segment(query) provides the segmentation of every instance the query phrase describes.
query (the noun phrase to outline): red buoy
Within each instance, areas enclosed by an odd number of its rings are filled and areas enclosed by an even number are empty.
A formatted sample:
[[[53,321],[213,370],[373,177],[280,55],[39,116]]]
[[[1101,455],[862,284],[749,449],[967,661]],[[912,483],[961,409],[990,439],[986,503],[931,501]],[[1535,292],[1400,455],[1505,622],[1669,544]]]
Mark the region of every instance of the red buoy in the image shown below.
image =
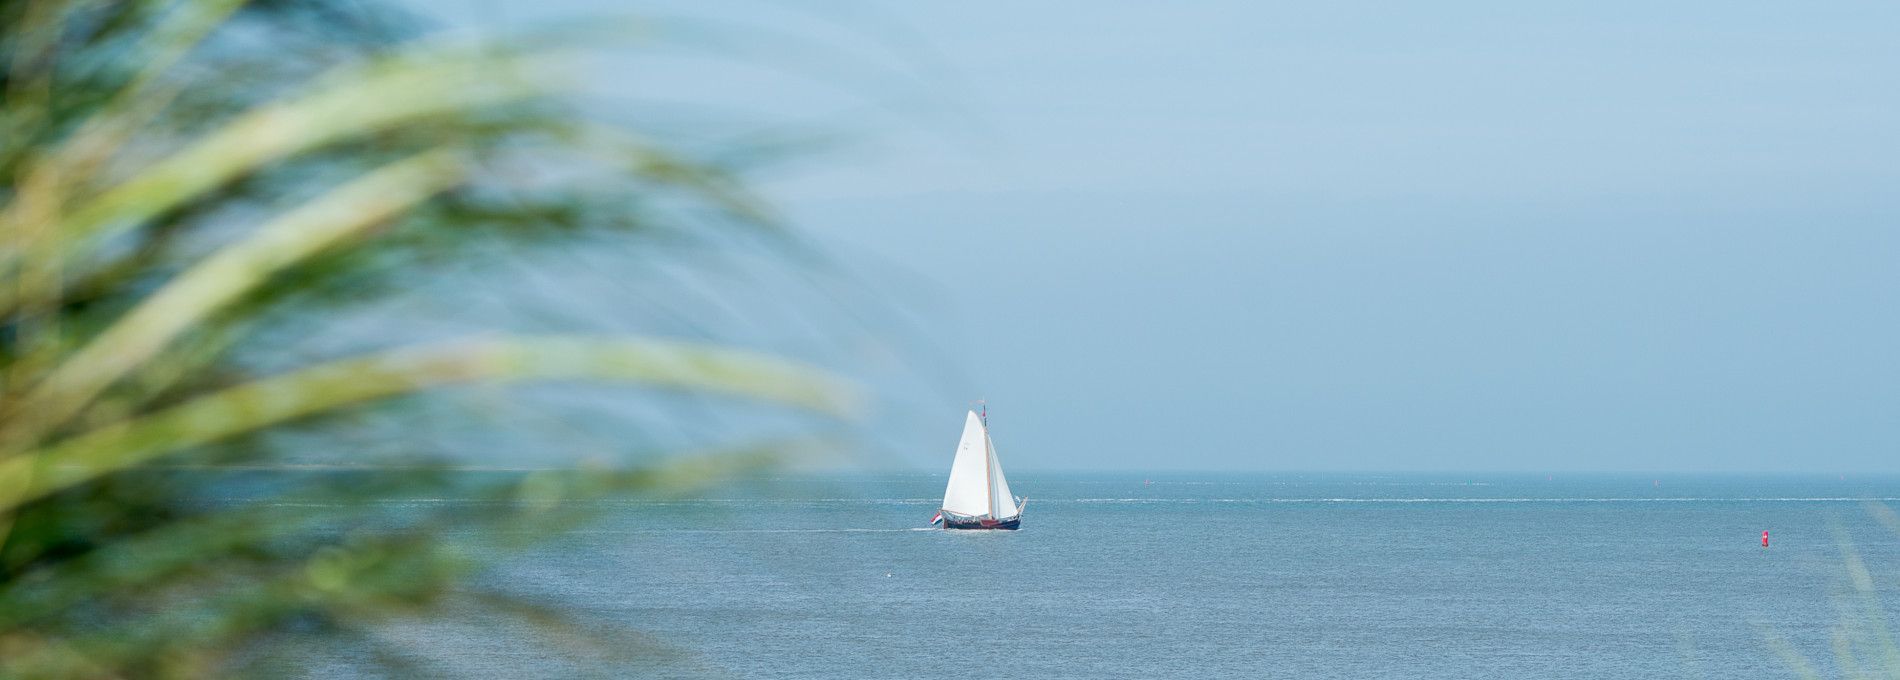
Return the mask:
[[[1761,544],[1763,548],[1769,547],[1769,533],[1766,529],[1762,533]]]

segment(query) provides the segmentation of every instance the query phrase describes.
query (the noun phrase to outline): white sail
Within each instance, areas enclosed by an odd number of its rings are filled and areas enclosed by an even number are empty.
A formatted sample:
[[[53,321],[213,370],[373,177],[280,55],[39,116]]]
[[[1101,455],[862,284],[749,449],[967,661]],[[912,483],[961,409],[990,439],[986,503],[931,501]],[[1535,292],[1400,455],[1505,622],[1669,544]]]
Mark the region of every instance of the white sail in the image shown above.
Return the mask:
[[[987,451],[990,479],[989,486],[993,511],[989,514],[998,519],[1006,519],[1017,515],[1017,507],[997,458],[993,442],[985,430],[984,438]]]
[[[977,516],[989,514],[991,495],[989,480],[992,457],[983,425],[975,412],[970,412],[957,449],[941,509],[962,515]]]

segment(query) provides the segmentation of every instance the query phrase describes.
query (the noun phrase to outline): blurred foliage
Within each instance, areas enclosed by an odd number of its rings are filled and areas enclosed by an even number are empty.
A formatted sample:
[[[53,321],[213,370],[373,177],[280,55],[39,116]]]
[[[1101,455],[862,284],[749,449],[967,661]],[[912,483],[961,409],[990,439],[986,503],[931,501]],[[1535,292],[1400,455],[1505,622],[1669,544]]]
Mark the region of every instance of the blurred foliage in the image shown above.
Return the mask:
[[[1830,673],[1823,674],[1823,666],[1803,653],[1785,632],[1757,622],[1757,627],[1768,647],[1795,678],[1814,679],[1825,677],[1856,678],[1900,678],[1900,646],[1896,641],[1893,625],[1887,618],[1887,607],[1880,597],[1874,572],[1861,556],[1847,530],[1838,524],[1833,527],[1835,543],[1841,555],[1843,583],[1830,598],[1838,619],[1827,631],[1828,648],[1833,666]],[[1900,515],[1884,502],[1870,500],[1862,502],[1865,512],[1886,530],[1900,537]]]
[[[282,467],[287,451],[267,434],[286,427],[348,429],[347,416],[438,387],[533,380],[617,381],[671,392],[728,395],[836,417],[851,410],[850,391],[820,371],[764,355],[700,344],[629,337],[478,337],[326,358],[290,357],[265,374],[237,356],[273,353],[266,342],[415,285],[418,265],[460,259],[484,244],[534,245],[592,234],[689,227],[696,218],[770,231],[771,217],[731,174],[627,129],[594,124],[561,102],[560,35],[514,44],[453,44],[421,40],[411,22],[392,10],[325,0],[0,0],[0,331],[0,675],[12,677],[190,677],[241,672],[290,638],[358,635],[378,621],[426,615],[453,599],[572,633],[561,617],[468,584],[479,563],[440,540],[444,526],[490,528],[496,536],[545,535],[581,518],[557,500],[592,494],[676,490],[771,458],[755,446],[713,456],[670,457],[641,470],[625,466],[469,480],[438,458],[410,457],[373,471],[236,474],[232,470]],[[439,490],[489,502],[391,516],[370,500]],[[365,661],[403,670],[400,652]]]

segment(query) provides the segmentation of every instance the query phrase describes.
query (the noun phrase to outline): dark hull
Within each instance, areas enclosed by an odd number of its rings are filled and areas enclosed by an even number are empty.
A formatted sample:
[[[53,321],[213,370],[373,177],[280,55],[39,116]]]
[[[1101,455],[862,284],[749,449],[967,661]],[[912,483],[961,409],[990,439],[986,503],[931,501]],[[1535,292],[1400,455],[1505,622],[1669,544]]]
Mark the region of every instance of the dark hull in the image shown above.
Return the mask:
[[[944,528],[962,530],[1017,530],[1020,525],[1020,516],[999,521],[987,518],[954,518],[946,515],[944,519]]]

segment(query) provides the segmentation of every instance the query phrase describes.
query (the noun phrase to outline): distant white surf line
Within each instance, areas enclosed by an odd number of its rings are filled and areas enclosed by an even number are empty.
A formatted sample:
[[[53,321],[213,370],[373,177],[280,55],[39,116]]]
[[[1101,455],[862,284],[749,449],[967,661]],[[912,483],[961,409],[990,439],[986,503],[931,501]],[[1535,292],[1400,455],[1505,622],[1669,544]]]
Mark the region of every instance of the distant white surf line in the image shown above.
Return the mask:
[[[1900,497],[1723,497],[1711,498],[1689,497],[1669,497],[1665,498],[1358,498],[1194,499],[1168,498],[1109,498],[1053,499],[1040,501],[1044,503],[1166,504],[1227,503],[1252,504],[1325,503],[1681,503],[1704,502],[1900,502]]]
[[[1090,503],[1095,504],[1193,504],[1197,503],[1274,504],[1297,503],[1680,503],[1703,502],[1858,502],[1867,501],[1890,502],[1900,501],[1900,497],[1602,497],[1577,498],[1545,497],[1365,498],[1335,497],[1321,498],[1148,498],[1040,498],[1033,501],[1038,504]],[[637,505],[743,504],[815,504],[819,503],[919,505],[940,503],[940,498],[881,498],[753,499],[711,498],[707,499],[627,500],[608,499],[604,502]]]
[[[1702,503],[1725,502],[1900,502],[1900,497],[1764,497],[1552,498],[1519,497],[1509,498],[1335,498],[1111,498],[1035,499],[1036,504],[1381,504],[1439,503],[1459,504],[1504,503]],[[824,504],[879,504],[918,505],[939,503],[939,499],[847,498],[801,499],[680,499],[658,500],[630,499],[575,499],[568,501],[533,501],[482,499],[417,498],[368,500],[358,503],[281,501],[264,504],[276,507],[349,507],[367,504],[393,507],[444,504],[466,504],[543,507],[568,503],[638,506],[684,506],[710,504],[753,505]],[[789,530],[744,530],[749,531],[834,531],[830,529]],[[224,502],[241,502],[255,499],[225,498]]]
[[[1868,501],[1891,502],[1900,501],[1900,497],[1602,497],[1576,498],[1550,497],[1517,497],[1495,498],[1469,497],[1441,498],[1361,498],[1339,497],[1316,498],[1039,498],[1033,501],[1039,504],[1090,503],[1413,503],[1578,503],[1727,502],[1853,502]],[[772,499],[709,498],[705,499],[627,500],[607,499],[605,502],[650,505],[683,504],[801,504],[819,503],[896,504],[911,505],[940,503],[940,498],[860,498]]]

